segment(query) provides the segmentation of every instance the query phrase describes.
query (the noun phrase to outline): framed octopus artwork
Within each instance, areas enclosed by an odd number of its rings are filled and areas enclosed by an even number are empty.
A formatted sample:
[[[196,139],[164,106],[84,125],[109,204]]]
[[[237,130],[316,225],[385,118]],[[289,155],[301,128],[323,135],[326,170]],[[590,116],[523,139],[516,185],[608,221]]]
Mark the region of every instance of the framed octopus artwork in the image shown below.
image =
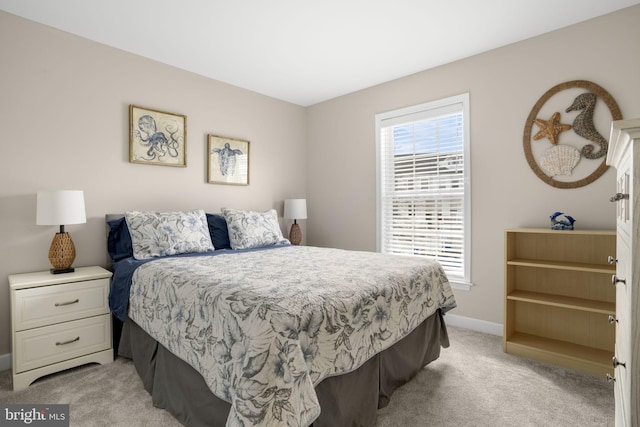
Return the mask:
[[[129,110],[130,133],[129,142],[129,162],[136,163],[181,167],[186,167],[186,116],[137,106],[130,105]]]
[[[596,180],[607,170],[606,157],[608,150],[608,137],[612,120],[622,120],[622,115],[616,101],[604,88],[592,82],[584,80],[575,80],[556,85],[547,91],[536,103],[530,113],[525,124],[523,140],[525,156],[530,167],[539,178],[551,186],[568,189],[585,186]]]
[[[249,153],[250,141],[224,137],[212,135],[208,135],[208,183],[240,185],[249,185]]]

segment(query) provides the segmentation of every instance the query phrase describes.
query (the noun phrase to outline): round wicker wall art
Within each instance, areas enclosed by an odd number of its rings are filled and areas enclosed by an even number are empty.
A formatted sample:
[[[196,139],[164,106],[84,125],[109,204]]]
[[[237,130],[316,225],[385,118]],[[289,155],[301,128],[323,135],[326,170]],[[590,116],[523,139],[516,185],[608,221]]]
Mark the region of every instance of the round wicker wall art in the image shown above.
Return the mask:
[[[622,115],[616,102],[607,91],[597,84],[584,80],[575,80],[556,85],[547,91],[536,103],[530,113],[525,124],[523,140],[524,151],[528,164],[537,176],[549,185],[559,188],[578,188],[589,184],[599,178],[609,167],[605,164],[608,147],[608,137],[611,121],[622,119]]]

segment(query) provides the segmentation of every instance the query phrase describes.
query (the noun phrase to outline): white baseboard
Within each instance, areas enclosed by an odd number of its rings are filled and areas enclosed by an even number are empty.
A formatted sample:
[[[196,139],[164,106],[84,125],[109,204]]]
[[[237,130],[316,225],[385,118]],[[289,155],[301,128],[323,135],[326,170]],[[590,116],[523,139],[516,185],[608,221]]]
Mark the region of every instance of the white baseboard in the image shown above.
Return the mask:
[[[11,354],[9,353],[7,354],[0,355],[0,372],[11,369]]]
[[[480,332],[499,336],[503,336],[503,326],[502,324],[490,322],[472,318],[451,314],[445,314],[445,324],[453,326],[473,330]]]

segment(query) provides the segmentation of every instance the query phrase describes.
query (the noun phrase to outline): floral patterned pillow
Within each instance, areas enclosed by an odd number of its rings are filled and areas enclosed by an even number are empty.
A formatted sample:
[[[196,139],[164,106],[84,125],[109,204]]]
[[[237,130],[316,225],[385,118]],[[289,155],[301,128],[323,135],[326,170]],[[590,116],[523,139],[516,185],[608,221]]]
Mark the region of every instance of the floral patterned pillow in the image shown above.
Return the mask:
[[[277,212],[273,209],[265,212],[244,211],[222,208],[221,211],[226,220],[229,232],[229,236],[232,249],[243,249],[285,244],[289,244],[289,241],[283,237],[278,220]]]
[[[162,256],[190,253],[213,251],[214,249],[209,232],[206,216],[202,209],[182,212],[142,212],[138,211],[126,212],[125,216],[132,241],[134,259],[145,259]]]

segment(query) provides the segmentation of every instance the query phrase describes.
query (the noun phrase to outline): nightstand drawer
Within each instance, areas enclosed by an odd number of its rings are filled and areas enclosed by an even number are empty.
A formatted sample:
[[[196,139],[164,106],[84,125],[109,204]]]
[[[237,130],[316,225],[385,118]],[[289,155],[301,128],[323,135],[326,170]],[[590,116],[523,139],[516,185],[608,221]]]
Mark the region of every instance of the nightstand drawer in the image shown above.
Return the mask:
[[[15,310],[14,319],[15,323],[14,330],[19,331],[87,317],[109,313],[108,303],[109,283],[109,278],[100,279],[22,289],[15,291]]]
[[[16,365],[13,372],[18,373],[107,349],[111,348],[111,319],[109,314],[23,331],[15,333],[15,345],[14,350],[16,354],[14,360]]]

